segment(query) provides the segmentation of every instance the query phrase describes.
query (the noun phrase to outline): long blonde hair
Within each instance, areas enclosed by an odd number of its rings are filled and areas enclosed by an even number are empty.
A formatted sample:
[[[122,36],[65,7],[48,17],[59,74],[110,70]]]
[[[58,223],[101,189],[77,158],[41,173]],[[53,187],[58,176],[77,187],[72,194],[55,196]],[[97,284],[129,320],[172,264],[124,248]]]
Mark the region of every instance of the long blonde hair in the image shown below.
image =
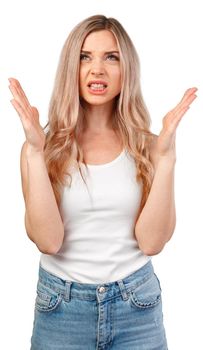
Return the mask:
[[[83,152],[80,142],[80,137],[85,125],[84,110],[82,106],[79,94],[79,80],[80,54],[83,43],[87,35],[94,31],[103,30],[109,30],[114,34],[120,54],[121,64],[122,85],[120,94],[115,99],[115,108],[113,117],[115,130],[121,138],[123,145],[134,158],[137,169],[136,180],[142,183],[143,187],[139,214],[144,206],[150,190],[153,178],[154,171],[153,166],[150,160],[149,151],[150,144],[153,134],[149,129],[151,122],[148,111],[143,99],[140,84],[140,68],[139,57],[131,40],[124,28],[115,18],[108,18],[103,15],[96,15],[87,18],[75,26],[66,40],[62,49],[56,74],[54,86],[49,106],[48,117],[48,121],[44,129],[48,128],[44,150],[46,166],[56,199],[58,208],[60,204],[62,187],[65,185],[71,186],[72,178],[70,170],[72,166],[77,167],[85,183],[79,162],[83,162],[87,166],[83,156]],[[71,180],[67,183],[67,177]]]

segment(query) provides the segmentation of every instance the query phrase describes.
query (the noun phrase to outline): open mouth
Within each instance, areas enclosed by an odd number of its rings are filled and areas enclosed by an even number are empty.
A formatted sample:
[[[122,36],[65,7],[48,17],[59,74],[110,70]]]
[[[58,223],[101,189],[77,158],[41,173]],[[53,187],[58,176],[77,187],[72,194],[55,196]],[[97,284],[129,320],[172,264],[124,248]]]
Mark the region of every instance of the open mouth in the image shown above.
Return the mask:
[[[107,87],[107,85],[105,84],[99,84],[91,83],[93,84],[89,84],[88,87],[93,91],[104,91]]]

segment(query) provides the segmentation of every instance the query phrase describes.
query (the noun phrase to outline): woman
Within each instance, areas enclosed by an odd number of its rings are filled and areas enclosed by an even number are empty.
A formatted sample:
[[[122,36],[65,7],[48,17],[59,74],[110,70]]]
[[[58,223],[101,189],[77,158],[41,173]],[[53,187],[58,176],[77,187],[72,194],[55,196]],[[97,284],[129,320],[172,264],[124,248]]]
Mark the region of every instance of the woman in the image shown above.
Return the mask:
[[[179,104],[164,117],[162,130],[158,136],[150,132],[150,118],[141,94],[139,60],[133,44],[123,27],[116,19],[97,15],[85,19],[72,30],[65,43],[61,55],[49,108],[48,122],[44,128],[40,127],[38,110],[31,106],[19,82],[10,77],[10,89],[13,95],[11,102],[20,117],[26,137],[21,153],[22,188],[25,201],[25,225],[28,236],[37,246],[41,253],[31,345],[32,350],[70,349],[163,350],[168,349],[163,319],[160,282],[153,268],[151,257],[161,251],[172,236],[175,227],[174,172],[176,159],[175,148],[175,135],[178,124],[196,96],[196,88],[188,89]]]

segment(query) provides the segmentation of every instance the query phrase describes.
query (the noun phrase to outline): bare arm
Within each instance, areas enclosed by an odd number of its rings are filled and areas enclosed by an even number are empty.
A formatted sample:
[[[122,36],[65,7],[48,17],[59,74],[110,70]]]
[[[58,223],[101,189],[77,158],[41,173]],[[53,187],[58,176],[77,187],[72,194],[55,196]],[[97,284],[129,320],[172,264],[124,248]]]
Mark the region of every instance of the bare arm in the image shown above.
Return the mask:
[[[26,138],[26,142],[22,145],[20,165],[21,163],[21,172],[22,186],[25,203],[25,225],[28,236],[37,246],[40,251],[47,254],[55,254],[60,248],[62,244],[64,235],[64,228],[57,204],[51,183],[48,174],[44,158],[45,133],[39,122],[39,115],[38,111],[35,107],[31,106],[18,80],[10,77],[10,90],[14,97],[11,101],[12,104],[19,116],[23,126]]]
[[[29,149],[29,145],[24,142],[21,153],[21,170],[22,186],[26,209],[25,214],[25,226],[28,236],[37,246],[40,251],[46,254],[55,254],[60,248],[63,241],[64,233],[64,228],[58,208],[52,187],[45,164],[43,152],[36,152]]]
[[[163,248],[165,244],[171,237],[174,231],[176,223],[175,203],[174,196],[174,177],[175,161],[160,161],[157,165],[151,189],[145,205],[136,224],[135,231],[136,240],[138,240],[140,249],[147,255],[154,255],[160,252]]]
[[[150,156],[155,170],[153,181],[150,192],[144,207],[135,225],[135,236],[142,251],[147,255],[154,255],[159,253],[163,248],[165,244],[171,237],[175,229],[176,219],[174,195],[174,174],[176,158],[175,145],[176,129],[181,119],[192,103],[197,96],[195,94],[198,88],[190,88],[185,93],[183,97],[176,107],[169,112],[163,119],[163,127],[159,135],[155,137],[151,150]]]

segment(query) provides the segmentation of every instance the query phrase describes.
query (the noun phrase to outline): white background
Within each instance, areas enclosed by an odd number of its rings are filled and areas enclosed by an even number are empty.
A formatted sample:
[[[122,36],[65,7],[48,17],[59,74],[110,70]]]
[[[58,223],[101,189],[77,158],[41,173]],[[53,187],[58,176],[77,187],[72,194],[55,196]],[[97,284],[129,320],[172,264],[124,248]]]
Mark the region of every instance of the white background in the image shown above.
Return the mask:
[[[41,124],[45,125],[47,118],[47,111],[60,51],[71,29],[80,21],[91,15],[100,14],[117,18],[123,25],[131,37],[140,56],[143,95],[151,114],[152,122],[151,130],[156,134],[160,132],[164,115],[178,103],[186,89],[194,86],[198,87],[198,97],[181,121],[177,130],[177,159],[175,173],[175,189],[177,220],[176,228],[173,236],[159,255],[153,257],[154,268],[161,281],[165,326],[170,350],[190,350],[203,349],[201,317],[203,311],[202,302],[203,289],[202,284],[202,236],[203,232],[202,215],[203,176],[202,163],[202,153],[203,145],[202,134],[203,102],[202,95],[203,73],[203,60],[202,39],[203,27],[201,1],[194,0],[188,1],[147,0],[137,1],[124,0],[124,2],[101,0],[87,1],[37,1],[0,1],[0,115],[1,119],[0,150],[1,171],[0,175],[1,197],[1,217],[0,290],[1,310],[0,314],[1,330],[0,347],[7,350],[29,350],[34,308],[34,302],[40,253],[26,235],[24,224],[24,203],[21,188],[19,157],[22,144],[25,138],[20,120],[10,102],[12,96],[8,88],[8,77],[14,77],[19,79],[32,105],[37,106],[40,112]]]

